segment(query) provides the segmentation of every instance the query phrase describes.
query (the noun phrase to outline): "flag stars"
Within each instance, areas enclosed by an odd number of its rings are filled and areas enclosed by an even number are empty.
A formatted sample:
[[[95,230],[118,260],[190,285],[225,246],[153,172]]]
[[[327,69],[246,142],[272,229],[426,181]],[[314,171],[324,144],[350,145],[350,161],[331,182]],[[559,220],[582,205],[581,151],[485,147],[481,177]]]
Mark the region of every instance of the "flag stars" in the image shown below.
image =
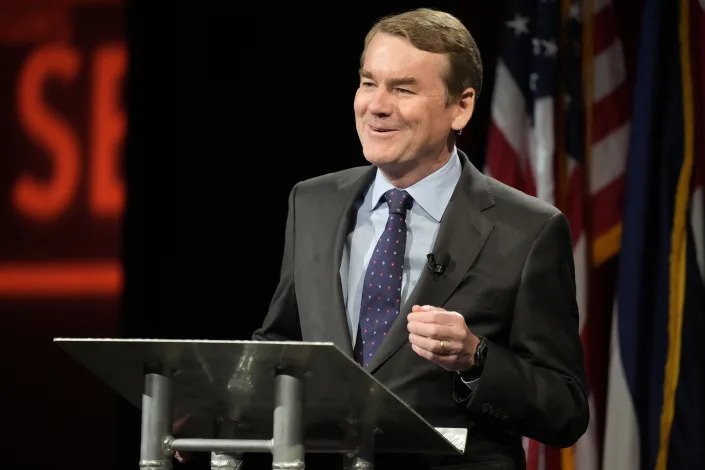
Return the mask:
[[[531,40],[533,48],[533,54],[536,56],[542,55],[542,50],[544,56],[548,58],[555,58],[558,51],[558,47],[554,39],[546,40],[534,37]]]
[[[539,77],[538,73],[531,73],[529,77],[530,81],[529,86],[532,91],[535,92],[537,91],[537,83],[539,79]]]
[[[545,40],[541,40],[542,45],[544,48],[544,54],[546,57],[553,58],[556,56],[558,50],[558,46],[554,40],[546,41]]]
[[[529,30],[528,25],[530,21],[528,17],[522,17],[518,11],[515,15],[514,19],[506,22],[507,27],[511,28],[514,32],[515,36],[519,36],[522,34],[528,34]]]

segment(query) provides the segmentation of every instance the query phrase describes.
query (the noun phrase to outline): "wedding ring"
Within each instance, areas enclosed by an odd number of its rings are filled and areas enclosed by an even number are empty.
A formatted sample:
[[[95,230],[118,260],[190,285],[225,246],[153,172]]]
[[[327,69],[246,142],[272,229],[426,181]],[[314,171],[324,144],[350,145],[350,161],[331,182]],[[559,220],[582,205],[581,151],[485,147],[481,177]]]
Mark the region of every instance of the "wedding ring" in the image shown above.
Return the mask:
[[[444,351],[444,341],[442,340],[440,340],[440,352],[443,353]]]

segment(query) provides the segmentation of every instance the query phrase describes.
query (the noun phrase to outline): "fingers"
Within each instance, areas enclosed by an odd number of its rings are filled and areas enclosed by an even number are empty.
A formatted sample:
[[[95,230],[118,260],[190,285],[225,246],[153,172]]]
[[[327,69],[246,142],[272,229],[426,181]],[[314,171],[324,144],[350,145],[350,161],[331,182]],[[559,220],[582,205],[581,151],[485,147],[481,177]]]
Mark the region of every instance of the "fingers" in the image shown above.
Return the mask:
[[[414,344],[411,344],[411,347],[414,352],[421,357],[435,363],[449,371],[456,370],[455,364],[456,360],[453,356],[443,356],[435,354]]]
[[[407,315],[407,321],[416,321],[426,323],[433,323],[447,325],[453,325],[461,323],[464,323],[464,319],[459,313],[446,310],[440,307],[426,306],[412,306],[412,312]]]
[[[449,341],[456,340],[461,343],[466,335],[467,327],[464,318],[456,312],[450,312],[438,307],[426,306],[415,306],[412,307],[412,312],[407,315],[407,328],[409,332],[420,336],[437,340],[442,340]]]
[[[407,328],[409,332],[409,341],[414,352],[421,357],[437,364],[447,370],[456,370],[468,368],[472,363],[469,357],[470,345],[473,336],[466,324],[465,320],[459,313],[428,305],[421,306],[415,305],[407,316]]]
[[[436,340],[445,340],[458,339],[462,333],[462,330],[456,332],[456,328],[452,326],[440,325],[432,323],[426,323],[412,320],[408,322],[407,327],[408,331],[417,335]]]
[[[409,339],[411,344],[436,355],[453,355],[458,353],[460,343],[456,342],[457,341],[435,339],[418,335],[410,332]]]

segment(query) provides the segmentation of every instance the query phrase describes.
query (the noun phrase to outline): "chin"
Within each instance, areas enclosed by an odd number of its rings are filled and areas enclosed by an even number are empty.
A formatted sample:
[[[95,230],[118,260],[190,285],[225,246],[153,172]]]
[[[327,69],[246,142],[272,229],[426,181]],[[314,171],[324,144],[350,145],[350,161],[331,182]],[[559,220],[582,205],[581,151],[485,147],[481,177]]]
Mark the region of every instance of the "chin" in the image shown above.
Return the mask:
[[[367,161],[373,164],[378,165],[382,165],[395,162],[397,160],[396,156],[387,153],[379,152],[363,152],[364,155]]]
[[[365,157],[370,163],[377,164],[393,163],[399,159],[398,153],[392,149],[388,148],[381,148],[374,146],[363,148],[363,153]]]

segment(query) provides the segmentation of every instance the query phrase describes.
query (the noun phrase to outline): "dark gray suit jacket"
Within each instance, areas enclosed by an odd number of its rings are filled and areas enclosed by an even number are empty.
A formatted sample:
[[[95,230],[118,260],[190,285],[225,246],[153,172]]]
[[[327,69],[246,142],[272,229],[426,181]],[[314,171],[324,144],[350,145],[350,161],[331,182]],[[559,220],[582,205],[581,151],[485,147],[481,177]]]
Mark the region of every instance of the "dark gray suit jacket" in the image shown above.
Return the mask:
[[[412,459],[406,464],[395,461],[394,468],[425,468],[449,465],[453,468],[515,469],[525,467],[521,435],[555,446],[570,446],[584,433],[589,419],[583,356],[579,335],[571,236],[567,220],[556,208],[483,175],[461,151],[462,175],[444,214],[433,252],[450,260],[446,270],[441,276],[426,269],[367,370],[436,427],[468,427],[469,441],[464,457]],[[375,168],[367,165],[299,182],[290,193],[281,279],[262,327],[254,333],[253,339],[274,340],[331,341],[352,357],[352,340],[349,334],[339,272],[344,242],[353,225],[354,204],[374,177]],[[487,361],[478,389],[467,399],[468,389],[451,373],[413,353],[409,343],[405,317],[415,303],[439,306],[461,313],[472,331],[489,339]]]

